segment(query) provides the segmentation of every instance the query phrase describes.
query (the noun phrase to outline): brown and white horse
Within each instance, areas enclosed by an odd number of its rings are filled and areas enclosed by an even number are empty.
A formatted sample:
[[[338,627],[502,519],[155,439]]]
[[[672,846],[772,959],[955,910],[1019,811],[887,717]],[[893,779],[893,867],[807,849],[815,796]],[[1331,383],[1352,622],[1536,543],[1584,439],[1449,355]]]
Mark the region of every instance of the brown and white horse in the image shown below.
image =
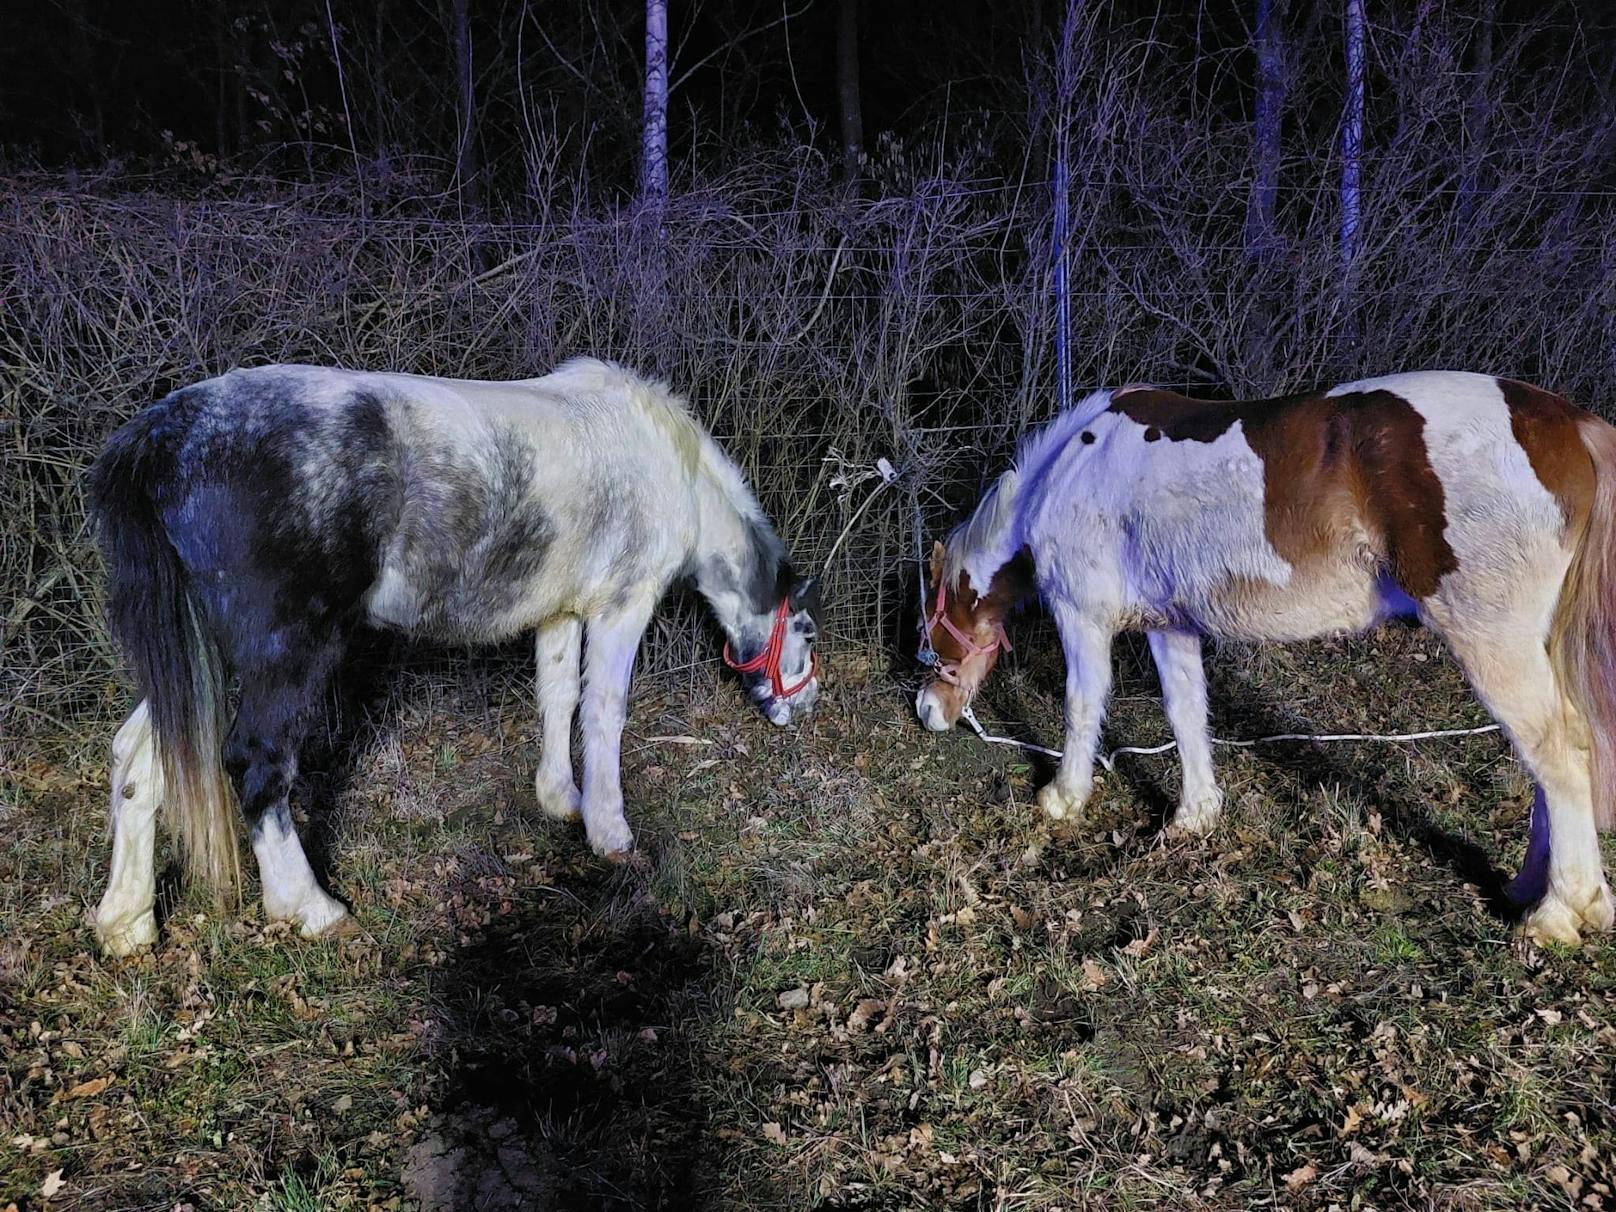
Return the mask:
[[[932,558],[933,611],[926,630],[939,670],[916,698],[919,717],[934,731],[952,727],[997,660],[1007,611],[1036,590],[1052,612],[1066,656],[1065,755],[1038,802],[1053,819],[1076,817],[1090,796],[1094,757],[1110,683],[1110,645],[1119,630],[1146,630],[1183,766],[1182,796],[1171,828],[1200,835],[1215,827],[1223,802],[1211,761],[1200,637],[1286,641],[1364,629],[1396,614],[1413,614],[1442,637],[1538,782],[1540,811],[1520,888],[1535,886],[1525,929],[1533,937],[1570,943],[1613,924],[1613,900],[1602,870],[1597,830],[1616,821],[1616,428],[1537,387],[1475,374],[1432,372],[1389,376],[1271,401],[1211,403],[1148,387],[1100,391],[1023,442],[1017,460]]]

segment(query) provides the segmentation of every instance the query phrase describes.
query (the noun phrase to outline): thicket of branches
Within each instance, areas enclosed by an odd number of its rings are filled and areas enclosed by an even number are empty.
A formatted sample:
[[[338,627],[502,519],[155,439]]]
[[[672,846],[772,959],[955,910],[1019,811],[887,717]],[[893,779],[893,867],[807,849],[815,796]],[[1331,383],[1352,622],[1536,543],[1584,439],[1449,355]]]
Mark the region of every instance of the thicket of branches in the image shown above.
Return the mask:
[[[82,472],[114,425],[173,387],[236,366],[291,359],[479,378],[531,376],[580,351],[609,356],[671,379],[741,462],[804,564],[826,560],[830,630],[841,647],[907,645],[918,531],[939,532],[1006,460],[1016,434],[1056,409],[1050,367],[1049,139],[1062,130],[1072,165],[1070,260],[1075,384],[1153,381],[1217,393],[1271,393],[1357,374],[1423,367],[1471,368],[1529,377],[1604,409],[1615,369],[1616,229],[1607,178],[1615,126],[1601,83],[1574,62],[1547,73],[1540,30],[1496,30],[1482,57],[1473,23],[1423,6],[1373,30],[1360,254],[1344,266],[1338,241],[1339,55],[1331,26],[1290,19],[1274,88],[1279,142],[1265,154],[1236,84],[1248,61],[1208,62],[1194,46],[1118,36],[1103,23],[1075,27],[1066,58],[1044,43],[1029,50],[1027,125],[1040,135],[1007,178],[1005,149],[966,139],[917,151],[898,140],[874,140],[861,188],[851,190],[831,154],[791,147],[722,177],[692,183],[686,165],[661,210],[593,201],[583,170],[560,146],[529,145],[531,206],[520,224],[468,218],[462,195],[410,177],[332,176],[313,186],[243,180],[176,199],[116,177],[88,185],[32,175],[5,181],[0,219],[0,730],[15,734],[124,706],[100,620],[99,569],[83,510]],[[666,673],[712,653],[710,628],[690,609],[668,613],[651,637],[646,666]]]

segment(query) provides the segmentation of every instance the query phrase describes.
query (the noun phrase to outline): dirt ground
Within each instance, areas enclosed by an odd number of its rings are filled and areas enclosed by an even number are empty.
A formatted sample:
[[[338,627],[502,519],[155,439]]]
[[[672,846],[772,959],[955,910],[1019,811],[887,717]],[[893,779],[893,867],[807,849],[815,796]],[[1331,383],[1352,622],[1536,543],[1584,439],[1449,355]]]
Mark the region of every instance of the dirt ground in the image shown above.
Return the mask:
[[[0,892],[0,1209],[102,1209],[929,1208],[1612,1208],[1616,1026],[1616,948],[1605,938],[1572,953],[1521,944],[1498,893],[1523,850],[1530,788],[1496,736],[1398,746],[1286,746],[1218,752],[1228,816],[1209,841],[1164,843],[1156,834],[1178,778],[1172,756],[1122,759],[1081,825],[1053,828],[1031,804],[1049,766],[959,732],[934,738],[913,722],[908,677],[834,655],[820,713],[793,732],[772,730],[716,671],[636,693],[624,749],[630,812],[645,863],[612,869],[591,856],[577,827],[548,823],[531,800],[534,716],[518,661],[483,657],[398,677],[350,718],[348,757],[315,759],[303,796],[315,858],[364,931],[339,943],[303,942],[248,907],[222,918],[165,878],[160,947],[124,962],[98,958],[83,917],[106,876],[104,752],[111,726],[33,753],[0,793],[6,873]],[[1355,640],[1217,652],[1211,672],[1218,735],[1456,727],[1487,722],[1430,636],[1394,627]],[[983,715],[1044,744],[1059,744],[1054,643],[1031,634],[982,702]],[[1167,737],[1141,642],[1123,642],[1108,745],[1155,743]]]

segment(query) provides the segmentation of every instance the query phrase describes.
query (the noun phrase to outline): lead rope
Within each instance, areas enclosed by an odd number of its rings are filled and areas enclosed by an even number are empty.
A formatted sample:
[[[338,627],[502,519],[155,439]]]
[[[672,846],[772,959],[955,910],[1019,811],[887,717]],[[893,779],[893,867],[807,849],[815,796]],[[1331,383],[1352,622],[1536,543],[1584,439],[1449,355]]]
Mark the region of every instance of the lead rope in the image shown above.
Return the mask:
[[[1473,728],[1434,730],[1395,734],[1344,733],[1338,734],[1304,734],[1296,733],[1276,734],[1250,739],[1209,738],[1212,744],[1230,747],[1245,748],[1276,742],[1381,742],[1398,743],[1443,738],[1454,738],[1479,735],[1499,731],[1497,723]],[[1012,738],[988,733],[968,705],[961,715],[980,740],[992,744],[1010,745],[1058,759],[1064,756],[1063,752]],[[1096,753],[1096,759],[1107,772],[1115,771],[1115,758],[1125,755],[1158,755],[1177,749],[1176,740],[1153,746],[1122,746],[1105,753]]]

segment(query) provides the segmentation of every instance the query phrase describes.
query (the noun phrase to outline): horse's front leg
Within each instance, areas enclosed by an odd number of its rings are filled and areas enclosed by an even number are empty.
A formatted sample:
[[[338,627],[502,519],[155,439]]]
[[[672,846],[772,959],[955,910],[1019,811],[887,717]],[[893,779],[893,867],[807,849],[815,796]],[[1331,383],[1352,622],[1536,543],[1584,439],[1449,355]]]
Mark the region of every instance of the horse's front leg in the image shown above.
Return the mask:
[[[610,858],[627,857],[635,842],[624,815],[620,765],[621,735],[626,719],[627,694],[638,646],[651,615],[654,599],[633,603],[588,620],[586,665],[582,712],[584,763],[582,811],[587,837],[595,852]]]
[[[1216,783],[1207,723],[1207,694],[1200,636],[1181,631],[1151,631],[1148,638],[1162,688],[1164,708],[1178,746],[1183,772],[1179,807],[1168,827],[1168,831],[1203,836],[1212,832],[1221,814],[1222,794]]]
[[[1051,818],[1058,820],[1078,817],[1092,792],[1094,759],[1111,683],[1110,652],[1113,632],[1107,624],[1067,604],[1056,604],[1054,613],[1066,660],[1065,729],[1064,754],[1054,780],[1040,791],[1037,802]]]
[[[540,626],[536,636],[536,679],[538,706],[543,720],[540,760],[535,782],[536,797],[543,811],[552,818],[570,820],[579,816],[581,799],[574,777],[571,747],[573,717],[580,699],[580,668],[582,621],[574,616],[564,616]]]
[[[163,777],[147,702],[142,701],[121,727],[112,745],[111,800],[112,858],[108,886],[94,914],[94,929],[103,950],[112,956],[125,956],[156,942],[154,848],[157,815],[163,796]]]

